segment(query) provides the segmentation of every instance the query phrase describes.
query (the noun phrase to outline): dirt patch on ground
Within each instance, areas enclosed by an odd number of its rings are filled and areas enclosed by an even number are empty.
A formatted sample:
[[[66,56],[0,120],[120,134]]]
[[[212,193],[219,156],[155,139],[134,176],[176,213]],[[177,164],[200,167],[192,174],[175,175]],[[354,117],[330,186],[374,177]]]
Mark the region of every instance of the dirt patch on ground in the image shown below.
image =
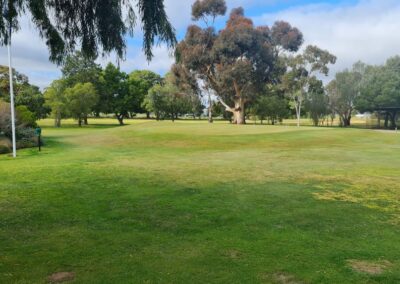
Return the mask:
[[[270,274],[265,274],[261,275],[261,282],[263,283],[267,283],[286,284],[301,284],[302,282],[298,280],[292,275],[286,273],[278,272],[280,273]]]
[[[274,274],[274,281],[275,279],[276,283],[285,284],[299,284],[302,282],[297,281],[293,275],[291,275],[283,273],[278,273]]]
[[[241,258],[242,254],[240,251],[233,249],[229,250],[226,253],[227,256],[232,259],[237,259]]]
[[[360,273],[364,273],[372,275],[377,275],[381,274],[387,270],[392,264],[388,261],[385,260],[376,262],[359,260],[348,260],[348,265],[354,270]]]
[[[47,278],[48,282],[53,283],[59,283],[63,282],[70,281],[74,280],[75,276],[75,273],[71,272],[58,272],[51,275]]]

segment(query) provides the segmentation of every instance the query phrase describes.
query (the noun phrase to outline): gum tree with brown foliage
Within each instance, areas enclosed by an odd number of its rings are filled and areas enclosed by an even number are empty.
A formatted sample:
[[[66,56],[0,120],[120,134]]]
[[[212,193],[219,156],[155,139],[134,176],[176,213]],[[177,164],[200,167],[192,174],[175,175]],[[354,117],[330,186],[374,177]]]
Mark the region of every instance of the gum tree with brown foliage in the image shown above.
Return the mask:
[[[185,37],[177,46],[176,55],[177,64],[184,68],[197,79],[205,82],[207,88],[211,89],[225,109],[233,114],[233,124],[245,124],[245,111],[246,105],[255,99],[263,91],[266,84],[275,80],[282,67],[279,63],[281,51],[296,52],[303,42],[302,32],[285,22],[276,22],[271,28],[266,26],[255,26],[250,18],[245,17],[243,8],[237,8],[232,10],[225,28],[218,32],[212,27],[202,28],[196,25],[189,26]]]
[[[225,15],[227,8],[226,4],[224,0],[196,0],[194,4],[192,6],[192,19],[196,21],[200,20],[200,19],[204,21],[207,26],[214,23],[216,18],[217,17],[221,15]]]

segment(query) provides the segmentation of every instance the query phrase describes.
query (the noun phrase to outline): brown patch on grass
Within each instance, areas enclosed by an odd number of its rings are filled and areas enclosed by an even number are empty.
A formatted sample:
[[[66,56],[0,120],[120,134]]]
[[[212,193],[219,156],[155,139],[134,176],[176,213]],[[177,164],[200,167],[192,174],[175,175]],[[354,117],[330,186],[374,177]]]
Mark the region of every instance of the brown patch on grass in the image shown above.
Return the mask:
[[[54,273],[47,278],[48,282],[53,283],[59,283],[63,282],[70,281],[74,280],[75,276],[75,273],[73,272],[58,272]]]
[[[231,250],[227,250],[224,254],[225,256],[235,260],[238,259],[240,259],[242,255],[242,252],[239,251],[234,249],[229,249]]]
[[[302,282],[297,281],[293,275],[291,275],[284,273],[275,273],[274,275],[274,279],[275,279],[277,283],[286,284],[299,284]]]
[[[392,265],[389,261],[385,260],[377,262],[358,260],[348,260],[348,265],[354,270],[360,273],[364,273],[372,275],[379,275],[383,273]]]
[[[294,276],[286,273],[280,272],[272,275],[270,274],[265,274],[261,275],[261,281],[264,283],[268,283],[287,284],[301,284],[302,282],[297,280]]]

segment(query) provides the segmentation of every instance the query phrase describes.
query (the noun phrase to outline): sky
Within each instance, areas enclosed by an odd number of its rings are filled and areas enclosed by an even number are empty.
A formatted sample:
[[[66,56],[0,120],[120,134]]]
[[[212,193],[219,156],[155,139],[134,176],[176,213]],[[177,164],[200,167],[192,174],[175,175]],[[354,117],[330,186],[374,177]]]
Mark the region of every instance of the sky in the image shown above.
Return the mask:
[[[335,73],[346,68],[351,68],[352,64],[359,60],[369,64],[382,64],[391,56],[400,55],[400,37],[398,32],[400,25],[400,0],[227,0],[228,10],[242,5],[245,10],[245,14],[253,20],[256,25],[271,25],[277,20],[285,20],[301,30],[304,35],[305,41],[304,46],[312,44],[327,50],[338,57],[337,63],[331,67],[331,72],[326,81],[332,79]],[[60,68],[48,60],[48,50],[27,15],[21,19],[21,29],[14,35],[12,49],[14,68],[28,76],[31,83],[37,85],[43,89],[61,75]],[[154,48],[155,56],[151,62],[147,62],[142,51],[142,35],[139,25],[133,38],[127,38],[127,53],[126,60],[121,63],[121,69],[126,72],[130,72],[136,69],[148,69],[164,75],[174,61],[170,51],[163,44]],[[191,16],[191,6],[195,0],[164,0],[168,16],[177,33],[178,40],[184,36],[187,26],[192,23]],[[0,65],[8,65],[6,47],[0,47]],[[115,57],[111,56],[97,60],[103,66],[109,62],[116,63]],[[228,16],[220,18],[216,24],[218,28],[222,28]]]

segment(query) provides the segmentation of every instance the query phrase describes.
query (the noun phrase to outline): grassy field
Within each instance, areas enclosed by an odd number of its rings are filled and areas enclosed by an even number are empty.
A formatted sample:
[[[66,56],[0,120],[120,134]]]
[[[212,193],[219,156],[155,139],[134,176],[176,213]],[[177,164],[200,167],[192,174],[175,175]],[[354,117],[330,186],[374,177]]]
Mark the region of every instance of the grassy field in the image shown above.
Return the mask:
[[[353,129],[247,125],[235,126],[221,122],[210,125],[204,122],[160,122],[141,120],[129,121],[129,125],[118,128],[113,120],[98,120],[81,129],[69,122],[60,129],[51,128],[52,121],[41,121],[46,144],[41,154],[35,149],[21,150],[16,160],[4,155],[0,155],[0,283],[46,283],[48,276],[56,272],[70,272],[74,275],[72,283],[400,283],[400,133]]]

